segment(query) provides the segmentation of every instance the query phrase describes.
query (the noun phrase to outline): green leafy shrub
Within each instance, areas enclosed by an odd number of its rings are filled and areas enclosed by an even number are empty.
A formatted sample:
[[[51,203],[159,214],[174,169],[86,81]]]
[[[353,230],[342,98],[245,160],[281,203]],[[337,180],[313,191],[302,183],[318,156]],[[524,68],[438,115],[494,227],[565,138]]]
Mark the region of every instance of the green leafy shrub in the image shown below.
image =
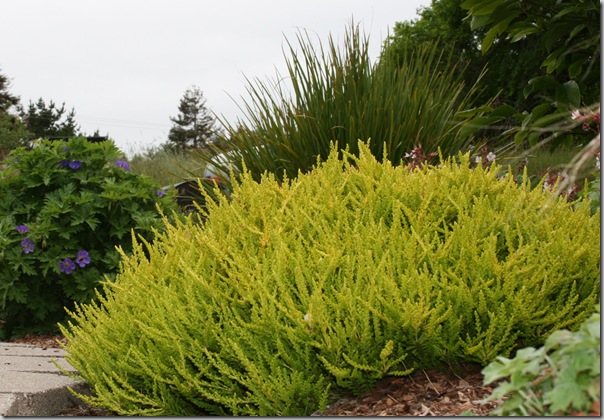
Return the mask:
[[[120,159],[121,153],[112,142],[90,143],[84,138],[73,138],[66,142],[40,141],[31,151],[24,148],[14,150],[5,161],[6,168],[0,174],[0,321],[0,336],[4,337],[36,330],[45,331],[56,327],[56,322],[65,318],[64,307],[73,308],[73,301],[86,302],[95,296],[95,288],[99,286],[105,274],[114,278],[121,257],[115,248],[118,244],[127,252],[131,247],[131,229],[149,241],[153,238],[153,229],[164,228],[155,204],[168,211],[173,207],[173,200],[167,196],[150,180],[130,172],[128,164]]]
[[[503,379],[510,379],[499,384],[486,401],[498,400],[506,397],[504,402],[491,414],[505,416],[557,416],[580,415],[599,415],[600,397],[600,327],[600,311],[597,305],[595,313],[582,324],[578,331],[560,330],[554,332],[547,339],[543,347],[537,349],[530,347],[519,350],[513,359],[499,357],[483,369],[485,385]]]
[[[358,159],[349,152],[342,157],[334,146],[328,160],[309,173],[282,183],[269,174],[258,184],[249,173],[234,188],[231,201],[224,198],[217,204],[208,199],[209,217],[204,225],[188,219],[169,226],[153,245],[138,240],[113,283],[106,283],[106,296],[93,304],[79,305],[62,329],[68,339],[67,358],[96,393],[85,401],[125,415],[204,415],[211,414],[308,415],[339,395],[365,391],[386,375],[406,375],[414,369],[470,362],[485,364],[522,346],[541,344],[554,329],[577,327],[591,312],[600,291],[599,212],[592,216],[586,201],[576,207],[549,192],[516,184],[511,175],[499,180],[497,167],[472,169],[469,154],[444,162],[441,167],[408,168],[377,161],[362,143]]]

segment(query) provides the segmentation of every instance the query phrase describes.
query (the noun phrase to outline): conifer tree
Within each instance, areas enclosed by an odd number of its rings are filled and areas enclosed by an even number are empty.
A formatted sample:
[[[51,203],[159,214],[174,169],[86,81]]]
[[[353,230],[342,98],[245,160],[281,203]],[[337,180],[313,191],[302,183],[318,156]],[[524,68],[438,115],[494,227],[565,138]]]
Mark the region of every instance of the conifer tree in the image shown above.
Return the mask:
[[[206,105],[206,101],[201,90],[196,85],[186,90],[181,100],[178,108],[179,112],[178,117],[169,117],[174,124],[169,133],[168,138],[171,145],[177,149],[182,150],[189,148],[193,148],[206,147],[210,144],[216,141],[215,131],[214,127],[215,119]]]
[[[59,108],[52,100],[47,105],[41,97],[36,104],[30,102],[26,110],[22,106],[18,106],[19,115],[29,131],[39,138],[64,137],[72,137],[78,134],[79,128],[75,120],[75,110],[73,109],[65,115],[66,110],[64,102]]]
[[[11,107],[19,103],[19,97],[12,94],[8,91],[10,85],[10,81],[7,76],[0,73],[0,114],[6,114]]]
[[[13,113],[12,108],[19,104],[20,98],[9,91],[10,83],[10,79],[5,75],[0,73],[0,161],[5,158],[10,151],[18,147],[26,145],[28,138],[31,136],[27,129],[18,116]]]

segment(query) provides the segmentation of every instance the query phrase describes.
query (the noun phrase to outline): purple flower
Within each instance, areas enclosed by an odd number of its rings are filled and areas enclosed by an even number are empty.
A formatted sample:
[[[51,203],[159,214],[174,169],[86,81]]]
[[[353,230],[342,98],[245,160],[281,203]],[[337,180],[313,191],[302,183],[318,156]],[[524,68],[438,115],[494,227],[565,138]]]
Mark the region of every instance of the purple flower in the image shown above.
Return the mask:
[[[84,250],[80,250],[77,254],[75,261],[80,267],[83,267],[90,263],[90,258],[88,252]]]
[[[27,254],[33,252],[35,248],[34,243],[28,238],[24,238],[20,243],[23,249],[23,252]]]
[[[74,262],[69,258],[67,258],[58,263],[60,270],[60,272],[62,272],[66,274],[70,274],[74,271],[76,267]]]
[[[120,167],[127,171],[130,171],[130,168],[127,162],[120,160],[119,160],[115,162],[116,167]]]
[[[74,170],[78,170],[82,165],[82,162],[77,160],[75,160],[69,163],[69,167]]]
[[[156,193],[160,198],[165,196],[165,192],[161,190],[157,190]]]
[[[62,160],[58,163],[59,167],[64,168],[68,167],[70,165],[70,161],[66,159],[65,159],[63,160]]]
[[[21,234],[23,234],[29,232],[29,227],[25,225],[19,225],[18,227],[17,225],[15,229]]]
[[[69,149],[70,148],[66,146],[61,149],[64,151],[68,151]]]

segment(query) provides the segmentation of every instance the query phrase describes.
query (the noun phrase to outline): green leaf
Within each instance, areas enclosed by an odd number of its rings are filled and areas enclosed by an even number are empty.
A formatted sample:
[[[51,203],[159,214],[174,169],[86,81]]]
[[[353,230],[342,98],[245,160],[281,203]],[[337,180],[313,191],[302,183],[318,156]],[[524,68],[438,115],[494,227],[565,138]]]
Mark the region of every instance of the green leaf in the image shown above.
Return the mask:
[[[507,377],[511,378],[513,383],[524,380],[517,375],[524,375],[525,373],[536,374],[542,370],[541,364],[544,354],[543,348],[536,349],[531,346],[518,350],[515,359],[510,359],[500,356],[497,357],[495,361],[485,367],[481,372],[484,376],[484,383],[488,384],[500,379]]]
[[[501,4],[505,3],[505,0],[485,0],[481,2],[480,1],[479,5],[472,10],[472,15],[477,16],[489,15],[493,13]]]
[[[533,34],[537,33],[539,32],[538,28],[534,27],[530,28],[528,28],[514,32],[514,34],[512,37],[510,42],[516,42],[521,40],[527,36]]]
[[[461,5],[462,8],[465,9],[472,9],[482,2],[482,0],[465,0]]]
[[[559,40],[565,36],[572,31],[575,27],[575,23],[569,22],[564,21],[551,26],[547,32],[544,37],[545,46],[548,51],[552,49],[555,45],[559,43]]]
[[[552,104],[548,102],[545,102],[534,107],[531,112],[533,119],[536,119],[541,117],[553,109]]]
[[[477,16],[473,15],[470,24],[472,30],[488,25],[492,20],[492,16],[488,15],[482,16]]]
[[[568,72],[569,76],[571,79],[575,79],[579,77],[582,71],[583,67],[583,66],[587,60],[587,58],[582,58],[578,60],[577,60],[570,64],[568,68]]]
[[[526,99],[531,93],[547,90],[552,90],[557,88],[561,85],[556,79],[551,76],[547,75],[545,76],[539,76],[529,80],[528,85],[525,87],[523,92]]]
[[[561,55],[567,51],[567,47],[561,47],[550,54],[542,63],[542,67],[546,67],[546,72],[549,74],[553,72],[554,70],[558,68],[562,60]]]
[[[464,124],[460,131],[460,135],[463,139],[463,137],[468,137],[481,129],[486,128],[502,119],[501,117],[482,116],[473,119],[469,121]]]
[[[570,80],[557,88],[556,93],[556,100],[558,109],[562,110],[566,110],[577,109],[580,107],[581,95],[578,84],[574,80]]]
[[[550,405],[550,411],[553,413],[566,411],[569,407],[573,406],[577,408],[588,405],[589,400],[587,398],[581,387],[577,386],[577,377],[576,372],[566,369],[556,377],[555,387],[548,392],[543,393],[543,403]]]
[[[466,110],[461,111],[455,114],[456,117],[461,118],[466,118],[475,116],[476,114],[493,111],[493,108],[489,106],[480,106],[482,107],[478,107]]]
[[[518,131],[514,136],[514,143],[519,146],[520,145],[524,142],[528,134],[528,132],[526,131]]]
[[[570,7],[567,7],[563,9],[555,15],[552,19],[552,20],[556,20],[566,15],[567,14],[572,13],[577,11],[577,8],[574,6]]]
[[[579,24],[571,31],[567,40],[566,43],[568,46],[568,42],[572,40],[576,35],[588,27],[584,24]]]
[[[506,30],[509,25],[514,18],[520,13],[515,11],[512,15],[507,17],[491,28],[486,34],[481,45],[481,50],[483,54],[487,52],[490,48],[492,44],[496,37]]]
[[[510,117],[518,113],[518,111],[513,107],[507,104],[503,104],[495,109],[490,115],[492,117]]]

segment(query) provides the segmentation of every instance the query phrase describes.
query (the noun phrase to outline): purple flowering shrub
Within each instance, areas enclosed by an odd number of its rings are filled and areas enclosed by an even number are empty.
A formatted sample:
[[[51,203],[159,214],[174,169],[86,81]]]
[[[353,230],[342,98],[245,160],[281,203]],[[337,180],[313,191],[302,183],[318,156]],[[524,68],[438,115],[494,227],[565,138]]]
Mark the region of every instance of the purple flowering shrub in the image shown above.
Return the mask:
[[[176,205],[172,195],[163,191],[149,178],[132,173],[122,154],[112,142],[90,143],[83,138],[73,138],[66,142],[40,141],[31,151],[24,148],[14,150],[4,162],[4,168],[0,173],[0,339],[29,332],[51,332],[65,316],[65,308],[73,309],[76,302],[88,302],[95,298],[98,286],[107,279],[113,280],[121,259],[116,247],[120,247],[127,253],[131,252],[132,241],[131,231],[148,241],[154,239],[154,229],[161,231],[164,226],[156,205],[168,216]]]

